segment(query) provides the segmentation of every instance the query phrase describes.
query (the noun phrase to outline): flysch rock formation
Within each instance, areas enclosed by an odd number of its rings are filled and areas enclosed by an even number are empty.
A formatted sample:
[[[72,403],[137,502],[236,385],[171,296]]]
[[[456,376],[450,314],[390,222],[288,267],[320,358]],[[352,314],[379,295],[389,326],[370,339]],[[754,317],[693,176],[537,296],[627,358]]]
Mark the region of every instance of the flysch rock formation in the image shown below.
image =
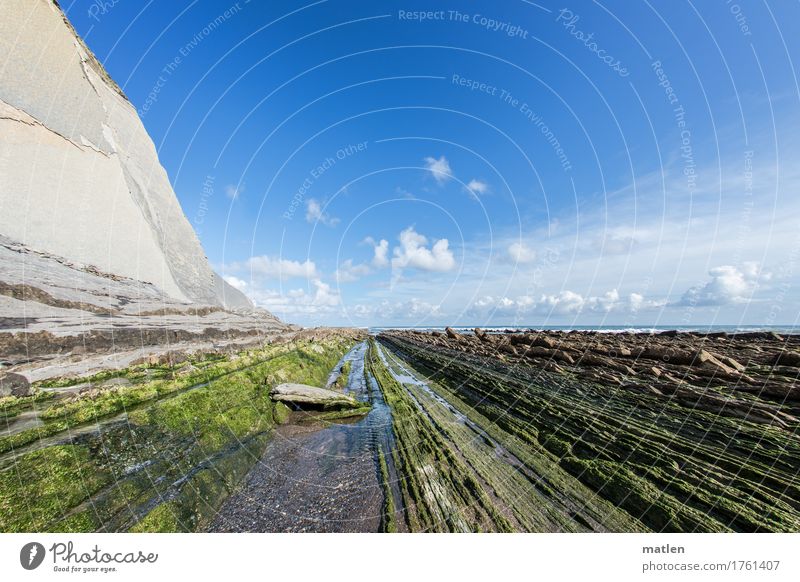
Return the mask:
[[[54,0],[4,0],[0,5],[0,290],[0,355],[6,367],[46,355],[151,346],[173,341],[219,339],[220,334],[250,336],[286,327],[267,312],[255,309],[249,300],[212,270],[197,237],[182,210],[152,142],[131,103],[84,44]]]

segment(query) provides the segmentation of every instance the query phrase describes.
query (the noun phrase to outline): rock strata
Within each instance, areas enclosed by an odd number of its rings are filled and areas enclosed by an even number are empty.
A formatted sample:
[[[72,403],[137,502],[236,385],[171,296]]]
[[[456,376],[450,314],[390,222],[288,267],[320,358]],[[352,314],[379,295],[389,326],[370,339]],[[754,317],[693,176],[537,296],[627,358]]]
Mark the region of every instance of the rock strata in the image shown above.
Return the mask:
[[[56,254],[96,270],[152,284],[173,298],[198,304],[222,306],[231,309],[253,307],[243,294],[226,283],[211,268],[198,239],[183,212],[151,140],[132,105],[76,33],[54,0],[5,0],[0,5],[0,54],[4,54],[0,87],[0,207],[0,234],[37,250]],[[37,287],[38,278],[33,274],[24,284]]]
[[[524,442],[532,452],[550,457],[574,478],[654,531],[796,531],[800,526],[800,372],[793,364],[800,345],[800,336],[755,332],[744,334],[707,334],[678,332],[659,334],[517,331],[456,337],[408,330],[381,332],[378,340],[422,376],[437,383],[508,434],[511,442]],[[559,496],[561,484],[550,495]]]
[[[10,0],[0,3],[0,54],[4,55],[0,83],[0,331],[0,366],[15,368],[41,362],[68,364],[71,358],[181,344],[264,339],[288,328],[269,313],[255,308],[250,301],[213,271],[196,235],[183,212],[151,140],[131,104],[75,32],[54,0]]]

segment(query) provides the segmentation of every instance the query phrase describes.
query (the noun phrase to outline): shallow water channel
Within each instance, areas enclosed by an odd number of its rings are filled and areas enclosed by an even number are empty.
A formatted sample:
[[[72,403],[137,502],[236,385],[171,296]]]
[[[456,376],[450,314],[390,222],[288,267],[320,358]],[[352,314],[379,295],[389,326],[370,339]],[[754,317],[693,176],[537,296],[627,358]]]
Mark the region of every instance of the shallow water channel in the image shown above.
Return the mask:
[[[328,386],[336,380],[344,363],[351,362],[349,376],[344,391],[359,400],[372,403],[372,409],[366,416],[350,422],[343,420],[332,422],[315,420],[311,413],[293,412],[290,421],[276,429],[261,458],[246,477],[241,487],[223,503],[209,529],[213,531],[291,532],[304,531],[329,532],[367,532],[380,531],[386,519],[384,512],[386,496],[379,461],[379,451],[383,452],[389,475],[388,482],[399,518],[402,512],[397,476],[390,456],[394,445],[391,413],[374,378],[365,371],[365,359],[368,348],[367,342],[362,342],[349,351],[337,365],[328,380]]]

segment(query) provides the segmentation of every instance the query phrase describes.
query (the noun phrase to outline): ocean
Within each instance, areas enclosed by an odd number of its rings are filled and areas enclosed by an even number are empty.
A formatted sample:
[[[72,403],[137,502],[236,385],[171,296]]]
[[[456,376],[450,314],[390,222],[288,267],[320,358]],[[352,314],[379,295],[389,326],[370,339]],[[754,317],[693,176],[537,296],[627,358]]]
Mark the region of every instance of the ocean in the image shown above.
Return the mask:
[[[556,325],[546,326],[534,324],[529,325],[501,326],[484,326],[480,325],[462,326],[450,326],[453,330],[463,333],[471,333],[476,326],[488,332],[519,331],[594,331],[600,333],[648,333],[655,334],[672,330],[687,332],[714,333],[719,332],[738,333],[770,331],[780,335],[791,335],[800,333],[800,326],[784,325],[718,325],[714,324],[704,325],[679,325],[629,326],[623,326],[603,325],[599,326],[567,325]],[[399,326],[369,327],[370,333],[378,333],[382,331],[394,329],[407,329],[421,331],[443,331],[446,326]]]

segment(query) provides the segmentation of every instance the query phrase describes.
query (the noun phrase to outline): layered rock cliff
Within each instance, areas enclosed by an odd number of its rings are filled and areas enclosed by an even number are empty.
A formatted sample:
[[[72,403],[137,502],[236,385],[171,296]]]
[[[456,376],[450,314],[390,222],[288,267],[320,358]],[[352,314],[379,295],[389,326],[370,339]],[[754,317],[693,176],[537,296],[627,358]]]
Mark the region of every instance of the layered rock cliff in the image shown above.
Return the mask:
[[[224,282],[211,268],[196,236],[178,202],[152,143],[134,108],[72,28],[56,3],[51,0],[4,0],[0,5],[0,216],[0,234],[35,250],[63,257],[72,262],[93,266],[102,271],[153,285],[175,300],[234,309],[253,307],[244,295]]]
[[[3,0],[0,4],[0,375],[13,368],[33,379],[67,371],[79,374],[100,368],[126,365],[148,353],[176,349],[228,349],[222,346],[254,342],[287,327],[264,310],[255,309],[248,299],[213,271],[175,195],[152,142],[131,103],[78,36],[54,0]]]

